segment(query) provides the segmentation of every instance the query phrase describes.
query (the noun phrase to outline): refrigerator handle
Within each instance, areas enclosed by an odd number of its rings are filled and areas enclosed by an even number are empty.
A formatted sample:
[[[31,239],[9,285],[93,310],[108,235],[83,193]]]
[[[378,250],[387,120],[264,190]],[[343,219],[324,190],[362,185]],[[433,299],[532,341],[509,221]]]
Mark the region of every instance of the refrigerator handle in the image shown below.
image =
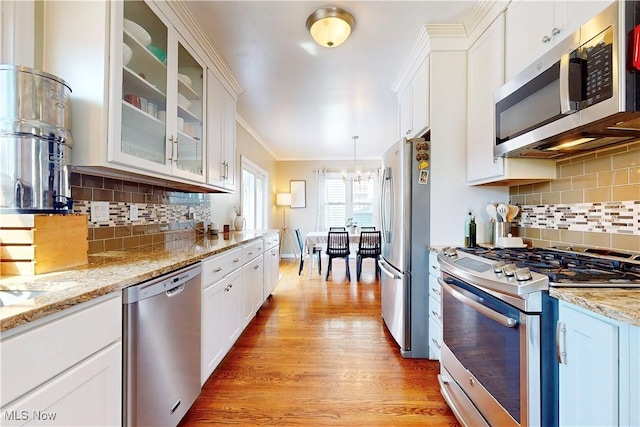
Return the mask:
[[[390,231],[391,233],[391,226],[393,222],[393,202],[394,204],[392,189],[392,181],[391,168],[387,167],[383,169],[381,200],[381,208],[382,235],[385,243],[389,243],[391,240]],[[386,216],[387,212],[389,213],[389,217]]]
[[[386,184],[387,169],[384,167],[381,183],[380,196],[381,200],[380,201],[380,210],[381,228],[383,239],[384,239],[386,228],[385,206],[386,202],[385,192]]]
[[[403,278],[402,277],[386,268],[388,264],[382,260],[379,260],[379,266],[381,271],[385,274],[391,278],[395,280],[399,280]]]

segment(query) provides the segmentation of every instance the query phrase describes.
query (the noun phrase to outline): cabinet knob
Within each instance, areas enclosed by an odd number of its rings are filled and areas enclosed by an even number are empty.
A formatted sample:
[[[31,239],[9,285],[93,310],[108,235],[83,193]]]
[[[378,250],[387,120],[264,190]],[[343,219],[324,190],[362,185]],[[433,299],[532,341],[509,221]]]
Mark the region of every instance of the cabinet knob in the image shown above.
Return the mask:
[[[549,36],[545,35],[542,39],[542,43],[545,44],[550,42],[551,40],[551,38]]]
[[[552,36],[554,37],[558,35],[559,33],[560,35],[561,30],[559,28],[555,27],[554,27],[551,32]]]

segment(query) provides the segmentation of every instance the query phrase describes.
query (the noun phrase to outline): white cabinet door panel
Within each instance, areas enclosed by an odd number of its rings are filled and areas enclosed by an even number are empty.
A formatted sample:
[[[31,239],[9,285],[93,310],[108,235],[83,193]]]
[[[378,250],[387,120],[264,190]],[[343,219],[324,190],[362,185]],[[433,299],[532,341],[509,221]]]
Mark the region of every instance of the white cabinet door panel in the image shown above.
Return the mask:
[[[504,84],[504,73],[503,69],[504,59],[504,16],[501,14],[469,50],[468,57],[468,88],[469,92],[468,115],[467,181],[471,182],[504,175],[504,159],[494,157],[494,129],[495,125],[493,93]]]
[[[560,351],[567,353],[559,367],[559,394],[560,398],[559,413],[561,426],[609,426],[618,425],[619,417],[618,401],[619,397],[619,327],[616,322],[593,313],[589,314],[572,305],[560,302],[559,307],[559,338]]]
[[[9,406],[2,408],[2,425],[12,425],[83,426],[117,426],[121,424],[122,351],[121,342],[116,342],[66,371]]]

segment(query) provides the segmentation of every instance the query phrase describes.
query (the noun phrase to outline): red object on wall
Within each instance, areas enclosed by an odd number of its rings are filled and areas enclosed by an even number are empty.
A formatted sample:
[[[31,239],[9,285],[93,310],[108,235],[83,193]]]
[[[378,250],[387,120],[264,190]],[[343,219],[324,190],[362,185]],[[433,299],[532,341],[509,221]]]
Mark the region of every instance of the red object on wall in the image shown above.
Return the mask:
[[[632,65],[636,70],[640,70],[640,25],[638,25],[634,28],[633,35],[633,50]]]

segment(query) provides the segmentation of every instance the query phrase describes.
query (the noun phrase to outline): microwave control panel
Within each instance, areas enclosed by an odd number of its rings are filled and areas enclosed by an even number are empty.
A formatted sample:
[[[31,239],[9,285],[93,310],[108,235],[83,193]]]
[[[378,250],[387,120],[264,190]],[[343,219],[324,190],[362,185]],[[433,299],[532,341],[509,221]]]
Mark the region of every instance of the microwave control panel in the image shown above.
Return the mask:
[[[576,52],[582,63],[582,86],[584,97],[580,103],[580,110],[612,97],[613,93],[612,69],[613,65],[613,29],[610,27],[602,32],[579,48]]]

